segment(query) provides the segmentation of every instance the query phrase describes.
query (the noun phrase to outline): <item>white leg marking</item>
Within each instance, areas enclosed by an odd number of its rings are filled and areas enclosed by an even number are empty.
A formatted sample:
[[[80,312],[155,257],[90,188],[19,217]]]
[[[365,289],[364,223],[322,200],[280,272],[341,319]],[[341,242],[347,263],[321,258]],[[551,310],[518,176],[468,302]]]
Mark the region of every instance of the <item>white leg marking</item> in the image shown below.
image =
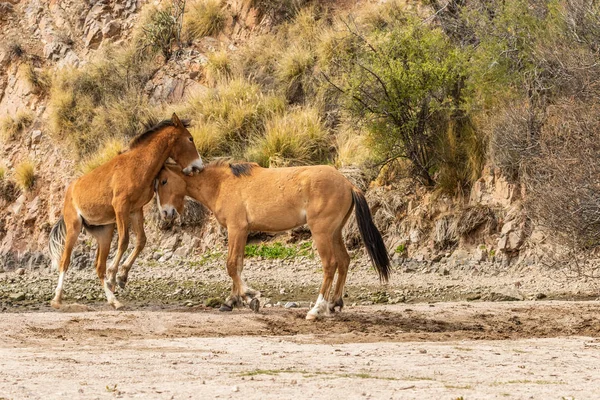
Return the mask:
[[[116,297],[112,291],[108,288],[108,284],[105,279],[104,285],[104,289],[108,303],[118,309],[122,306],[120,302],[116,299]]]
[[[327,302],[324,298],[322,294],[319,294],[319,295],[316,302],[314,306],[308,313],[306,318],[309,319],[316,319],[323,315],[327,315],[329,314],[329,310]]]
[[[59,278],[57,286],[55,292],[55,299],[61,300],[60,299],[60,298],[62,295],[63,286],[64,282],[64,277],[65,273],[64,271],[59,273]]]

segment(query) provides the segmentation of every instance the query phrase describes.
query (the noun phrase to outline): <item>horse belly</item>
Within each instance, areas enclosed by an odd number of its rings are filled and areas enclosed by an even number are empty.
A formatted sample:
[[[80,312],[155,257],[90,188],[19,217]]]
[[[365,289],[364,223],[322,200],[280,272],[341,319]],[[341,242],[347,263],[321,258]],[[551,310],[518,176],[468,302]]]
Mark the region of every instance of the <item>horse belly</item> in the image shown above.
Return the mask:
[[[292,209],[284,207],[264,207],[266,208],[256,210],[249,212],[248,219],[250,230],[257,231],[275,232],[288,230],[306,224],[306,212],[304,209],[294,208]]]

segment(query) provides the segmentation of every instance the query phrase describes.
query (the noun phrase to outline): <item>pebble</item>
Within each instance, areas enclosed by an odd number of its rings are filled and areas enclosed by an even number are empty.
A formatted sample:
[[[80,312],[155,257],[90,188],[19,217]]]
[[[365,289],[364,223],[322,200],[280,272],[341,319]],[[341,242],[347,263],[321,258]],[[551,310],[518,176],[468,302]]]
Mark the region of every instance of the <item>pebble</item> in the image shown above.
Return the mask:
[[[23,268],[19,268],[15,270],[15,274],[21,276],[25,274],[25,269]]]
[[[20,301],[24,300],[26,296],[25,293],[20,292],[18,293],[14,293],[9,296],[11,300],[16,301]]]
[[[288,302],[283,306],[288,309],[291,308],[297,308],[299,307],[299,303],[295,302]]]

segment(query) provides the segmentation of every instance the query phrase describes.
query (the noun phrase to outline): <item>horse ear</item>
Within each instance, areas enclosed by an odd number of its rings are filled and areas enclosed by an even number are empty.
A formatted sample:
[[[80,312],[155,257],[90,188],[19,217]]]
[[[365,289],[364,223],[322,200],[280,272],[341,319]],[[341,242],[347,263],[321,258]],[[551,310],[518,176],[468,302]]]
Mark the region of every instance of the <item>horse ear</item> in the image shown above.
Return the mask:
[[[183,127],[183,125],[182,123],[176,114],[177,113],[173,113],[171,121],[175,127],[179,128]]]

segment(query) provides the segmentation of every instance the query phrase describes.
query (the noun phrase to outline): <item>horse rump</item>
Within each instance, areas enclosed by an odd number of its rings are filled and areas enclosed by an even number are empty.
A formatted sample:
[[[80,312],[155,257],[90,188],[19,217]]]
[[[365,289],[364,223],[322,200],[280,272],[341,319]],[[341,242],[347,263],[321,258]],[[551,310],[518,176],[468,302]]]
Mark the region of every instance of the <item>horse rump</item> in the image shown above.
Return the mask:
[[[352,188],[352,196],[355,208],[355,212],[357,223],[361,237],[366,248],[367,252],[377,271],[381,280],[387,282],[389,277],[390,263],[389,256],[381,235],[379,231],[373,222],[369,207],[363,193],[358,188]]]

